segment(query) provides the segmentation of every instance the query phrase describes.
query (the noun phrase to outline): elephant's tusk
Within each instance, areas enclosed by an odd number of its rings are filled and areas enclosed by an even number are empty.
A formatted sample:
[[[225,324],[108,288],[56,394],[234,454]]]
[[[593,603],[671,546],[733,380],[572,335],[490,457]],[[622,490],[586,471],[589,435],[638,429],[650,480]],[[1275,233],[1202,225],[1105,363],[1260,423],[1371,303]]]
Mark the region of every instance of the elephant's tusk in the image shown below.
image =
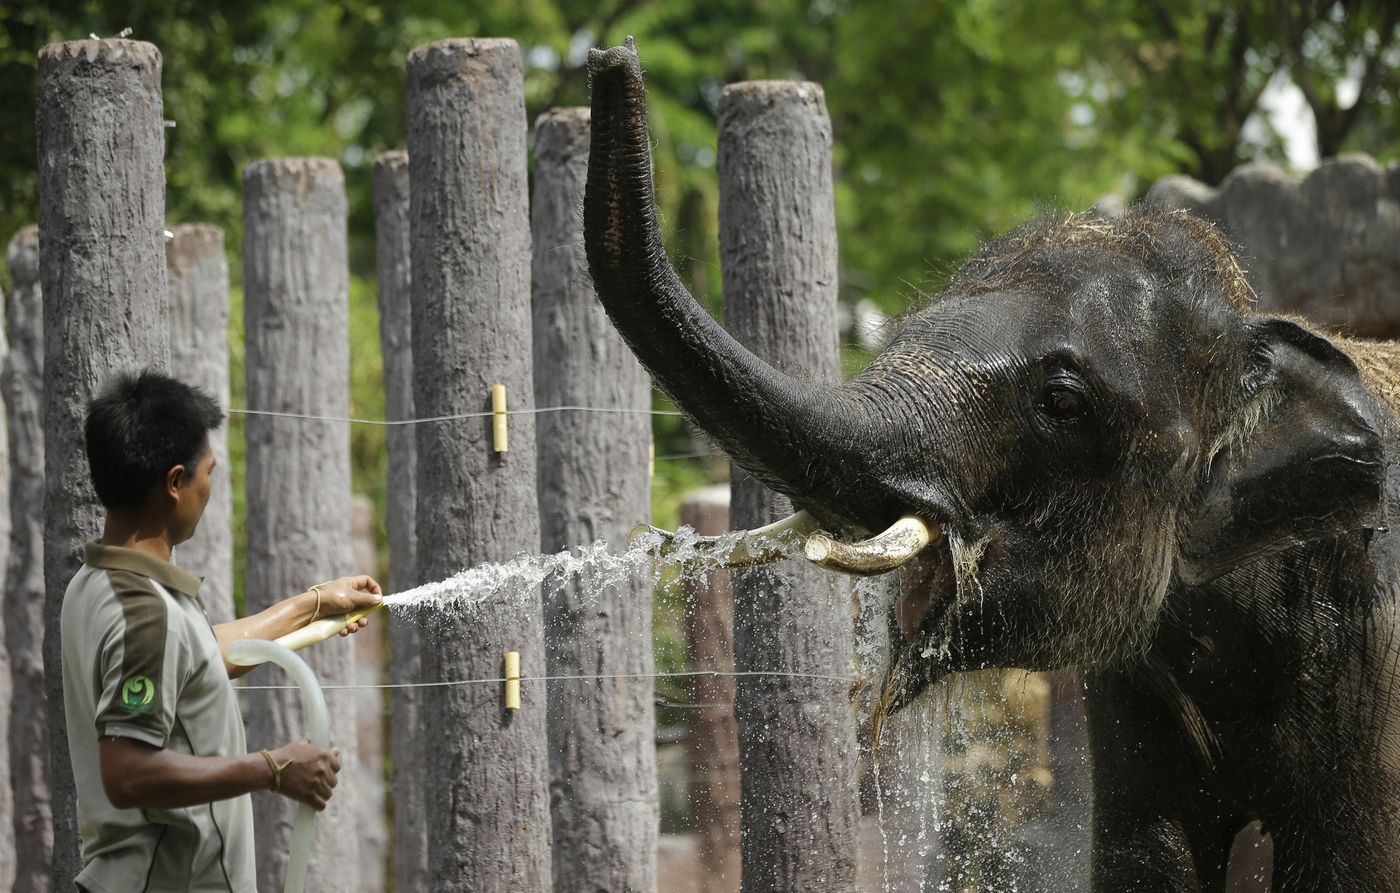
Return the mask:
[[[817,531],[820,525],[807,511],[799,511],[788,517],[759,528],[710,537],[678,538],[675,533],[644,524],[636,525],[628,539],[634,543],[651,536],[660,538],[653,544],[647,550],[659,558],[688,562],[697,561],[718,567],[737,568],[777,561],[791,554],[789,549],[806,536]]]
[[[824,568],[858,576],[867,576],[888,572],[901,566],[942,535],[938,526],[914,516],[905,516],[881,533],[868,539],[853,543],[840,542],[824,532],[817,532],[809,536],[804,546],[804,553],[807,559]]]

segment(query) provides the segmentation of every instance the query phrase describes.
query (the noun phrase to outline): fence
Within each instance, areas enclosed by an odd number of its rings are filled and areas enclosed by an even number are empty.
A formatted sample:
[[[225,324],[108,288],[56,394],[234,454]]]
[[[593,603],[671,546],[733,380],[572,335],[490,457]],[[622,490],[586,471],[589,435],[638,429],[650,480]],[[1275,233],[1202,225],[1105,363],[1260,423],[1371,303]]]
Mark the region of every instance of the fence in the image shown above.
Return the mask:
[[[249,608],[352,568],[348,423],[389,425],[388,531],[395,588],[445,577],[466,566],[620,535],[647,515],[648,393],[641,372],[599,312],[580,258],[578,205],[589,137],[586,112],[551,111],[536,125],[534,199],[530,201],[521,55],[511,40],[448,40],[417,49],[407,59],[408,152],[385,155],[374,168],[388,419],[349,419],[345,202],[340,166],[327,159],[260,160],[245,170],[244,284],[247,369],[248,569]],[[1022,861],[958,883],[1052,889],[1082,887],[1088,850],[1082,735],[1073,680],[986,673],[959,689],[966,697],[897,717],[880,754],[870,754],[849,701],[850,682],[878,680],[889,591],[876,583],[858,590],[794,564],[737,578],[734,617],[694,617],[692,706],[705,712],[692,747],[707,889],[736,889],[740,821],[743,883],[748,889],[928,889],[956,876],[949,855],[985,845],[952,838],[950,816],[995,813],[995,848]],[[63,703],[56,618],[83,541],[97,535],[99,514],[74,450],[85,402],[110,371],[156,363],[227,396],[227,276],[220,232],[206,227],[165,229],[159,52],[149,43],[88,40],[47,47],[40,56],[41,239],[32,227],[11,242],[5,373],[12,519],[5,614],[11,792],[14,838],[0,834],[0,880],[25,891],[69,884],[80,863],[62,715],[43,706]],[[320,823],[311,875],[344,890],[382,888],[384,877],[359,865],[390,860],[397,890],[683,889],[658,872],[650,594],[632,580],[595,598],[533,587],[428,629],[390,620],[393,855],[357,848],[358,828],[383,826],[383,757],[367,748],[357,785],[343,786]],[[776,364],[823,378],[838,370],[829,122],[816,84],[731,85],[721,101],[720,154],[726,314],[737,335]],[[1212,215],[1242,240],[1263,303],[1375,335],[1397,332],[1397,170],[1354,158],[1329,162],[1299,185],[1259,168],[1238,172],[1217,191],[1176,179],[1157,185],[1150,200]],[[380,682],[357,682],[350,651],[330,644],[313,657],[328,686],[338,742],[355,761],[357,729],[378,716]],[[177,558],[209,579],[211,617],[230,617],[231,540],[227,514],[206,516],[207,535]],[[295,710],[274,686],[249,686],[251,743],[269,746],[300,728]],[[260,885],[275,886],[282,874],[289,804],[259,797]],[[736,473],[733,495],[737,523],[766,521],[777,508],[773,495]],[[974,703],[1000,705],[974,739],[940,734]],[[502,707],[505,652],[521,654],[522,708]],[[714,522],[713,493],[687,516]]]

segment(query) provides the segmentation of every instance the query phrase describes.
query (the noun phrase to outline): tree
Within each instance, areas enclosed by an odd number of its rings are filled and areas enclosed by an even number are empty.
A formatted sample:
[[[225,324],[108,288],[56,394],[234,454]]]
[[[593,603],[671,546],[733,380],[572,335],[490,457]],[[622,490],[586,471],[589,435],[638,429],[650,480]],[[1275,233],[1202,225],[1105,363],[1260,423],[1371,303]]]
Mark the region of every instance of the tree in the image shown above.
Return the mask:
[[[1400,89],[1400,3],[1321,0],[1279,0],[1274,11],[1285,27],[1284,64],[1315,114],[1319,157],[1340,153],[1359,122],[1368,117],[1395,123],[1395,95]],[[1353,100],[1344,105],[1343,93],[1355,91]]]

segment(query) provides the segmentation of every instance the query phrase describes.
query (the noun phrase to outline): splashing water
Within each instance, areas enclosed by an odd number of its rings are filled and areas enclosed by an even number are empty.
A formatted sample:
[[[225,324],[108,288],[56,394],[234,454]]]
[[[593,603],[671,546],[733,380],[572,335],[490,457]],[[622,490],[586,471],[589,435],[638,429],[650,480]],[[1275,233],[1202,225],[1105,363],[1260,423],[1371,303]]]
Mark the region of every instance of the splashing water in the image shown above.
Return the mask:
[[[653,585],[659,583],[667,567],[678,567],[684,577],[706,573],[722,566],[720,558],[749,535],[744,531],[733,531],[717,537],[702,537],[689,526],[683,526],[670,538],[667,557],[659,559],[653,554],[663,543],[662,535],[649,529],[637,534],[624,552],[613,551],[606,540],[548,555],[519,554],[504,563],[487,562],[464,570],[448,578],[386,596],[385,607],[405,614],[425,611],[463,614],[490,601],[495,604],[499,598],[518,596],[543,583],[556,588],[576,578],[588,581],[587,591],[595,593],[620,584],[649,569]],[[777,542],[784,557],[800,555],[800,542],[792,537]]]

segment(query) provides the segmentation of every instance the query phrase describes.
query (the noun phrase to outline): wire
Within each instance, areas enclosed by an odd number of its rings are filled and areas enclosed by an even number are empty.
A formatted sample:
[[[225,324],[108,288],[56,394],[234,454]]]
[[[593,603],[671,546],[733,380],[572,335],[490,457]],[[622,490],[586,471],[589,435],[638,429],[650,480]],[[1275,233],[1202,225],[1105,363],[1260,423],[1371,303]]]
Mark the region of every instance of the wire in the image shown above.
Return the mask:
[[[862,681],[856,677],[783,671],[740,671],[694,670],[637,674],[565,675],[521,676],[519,682],[530,682],[673,678],[682,677],[773,677],[810,679],[848,684]],[[324,690],[367,690],[448,687],[475,684],[502,684],[507,681],[504,677],[419,682],[366,684],[362,683],[328,683],[321,686]],[[237,685],[239,691],[297,690],[297,685]]]
[[[371,425],[389,427],[493,417],[496,413],[489,411],[474,412],[400,420],[374,419],[318,415],[242,408],[228,408],[227,413],[241,415]],[[567,411],[588,412],[606,414],[640,414],[656,416],[683,416],[680,411],[597,407],[574,405],[557,406],[526,409],[508,410],[505,415],[532,415]]]
[[[654,705],[658,707],[678,709],[695,709],[718,708],[730,709],[734,707],[733,702],[681,702],[658,696],[654,698]]]

